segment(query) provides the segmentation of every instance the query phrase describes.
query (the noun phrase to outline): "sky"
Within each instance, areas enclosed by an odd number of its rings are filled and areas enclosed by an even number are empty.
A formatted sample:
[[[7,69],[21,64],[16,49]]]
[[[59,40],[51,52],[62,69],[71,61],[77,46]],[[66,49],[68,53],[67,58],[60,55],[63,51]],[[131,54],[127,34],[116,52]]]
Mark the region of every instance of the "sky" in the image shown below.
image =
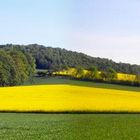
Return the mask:
[[[140,64],[140,4],[140,0],[0,0],[0,44],[33,44],[35,43],[47,46],[58,47],[64,48],[70,50],[82,52],[95,57],[109,58],[117,62],[124,62],[134,64]]]

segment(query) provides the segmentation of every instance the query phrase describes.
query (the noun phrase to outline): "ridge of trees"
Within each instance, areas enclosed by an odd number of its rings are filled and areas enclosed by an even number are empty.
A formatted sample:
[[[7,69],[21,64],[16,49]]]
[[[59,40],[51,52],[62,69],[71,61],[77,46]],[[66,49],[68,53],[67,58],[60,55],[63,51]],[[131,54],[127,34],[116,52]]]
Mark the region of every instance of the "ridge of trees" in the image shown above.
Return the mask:
[[[65,49],[58,48],[46,47],[42,45],[35,44],[25,45],[16,45],[9,44],[5,45],[0,45],[0,48],[7,50],[10,48],[15,48],[31,54],[34,57],[37,69],[46,69],[56,71],[62,70],[67,68],[68,67],[74,67],[76,68],[78,66],[85,68],[83,69],[88,69],[93,65],[99,68],[97,69],[101,71],[107,71],[109,67],[110,68],[114,69],[116,72],[121,73],[134,74],[139,75],[140,73],[140,65],[132,65],[128,63],[117,63],[111,60],[103,58],[96,57],[92,57],[85,54],[71,51],[69,51]]]

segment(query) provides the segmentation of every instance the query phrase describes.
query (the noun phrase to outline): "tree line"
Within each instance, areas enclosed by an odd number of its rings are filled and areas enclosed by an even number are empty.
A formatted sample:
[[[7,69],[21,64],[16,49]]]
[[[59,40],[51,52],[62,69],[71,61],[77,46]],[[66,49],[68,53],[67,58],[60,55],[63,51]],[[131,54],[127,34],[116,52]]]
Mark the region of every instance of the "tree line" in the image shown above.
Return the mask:
[[[29,53],[34,57],[37,69],[45,69],[53,71],[57,71],[65,69],[69,67],[74,67],[76,68],[78,66],[85,68],[83,69],[88,69],[93,65],[97,67],[99,71],[107,71],[109,67],[114,69],[117,73],[121,73],[134,74],[139,75],[140,73],[140,65],[134,65],[123,63],[117,63],[111,60],[102,58],[92,57],[82,53],[72,52],[74,51],[69,51],[65,49],[58,48],[46,47],[42,45],[35,44],[27,45],[15,45],[10,44],[6,45],[0,45],[0,48],[5,49],[13,48],[17,48],[24,51]]]
[[[0,49],[0,86],[13,86],[22,84],[25,81],[31,76],[34,74],[35,68],[35,61],[33,57],[28,53],[17,49],[15,48],[12,48],[8,49]]]
[[[60,71],[69,68],[73,68],[72,67],[76,69],[76,72],[72,75],[76,78],[87,80],[101,81],[108,82],[116,82],[121,84],[136,85],[140,85],[140,66],[138,65],[132,65],[124,63],[116,63],[111,60],[99,58],[91,57],[84,54],[70,51],[63,49],[58,48],[46,47],[39,45],[35,44],[29,45],[15,45],[10,44],[6,45],[0,45],[0,86],[10,86],[19,85],[21,84],[28,79],[34,74],[35,69],[46,69],[49,76],[52,76],[54,71]],[[133,74],[137,75],[135,81],[120,81],[116,80],[117,73],[122,73]],[[41,70],[38,74],[42,76],[46,75]],[[84,73],[84,69],[87,69],[89,72],[85,75]]]
[[[67,75],[69,76],[77,79],[89,81],[89,80],[92,81],[100,82],[113,83],[118,84],[125,85],[140,86],[140,75],[136,75],[136,78],[133,80],[129,79],[131,80],[119,80],[118,77],[117,73],[114,69],[110,67],[105,71],[98,71],[98,68],[96,66],[92,66],[90,69],[89,68],[85,74],[85,72],[84,68],[80,67],[77,67],[74,72],[70,74],[72,75]]]
[[[79,80],[90,81],[99,82],[116,84],[125,85],[136,86],[140,86],[140,75],[135,75],[123,74],[123,73],[121,74],[125,77],[124,78],[120,78],[120,76],[118,76],[118,74],[114,69],[110,67],[105,71],[99,71],[97,67],[95,66],[90,66],[92,67],[86,70],[82,67],[77,66],[79,67],[75,68],[69,68],[66,70],[61,71],[57,72],[54,72],[53,74],[54,76],[58,76],[70,78]],[[47,72],[43,71],[41,72],[44,72],[44,75],[46,74],[48,77]],[[36,73],[39,75],[37,76],[44,76],[42,75],[40,75],[40,73]]]

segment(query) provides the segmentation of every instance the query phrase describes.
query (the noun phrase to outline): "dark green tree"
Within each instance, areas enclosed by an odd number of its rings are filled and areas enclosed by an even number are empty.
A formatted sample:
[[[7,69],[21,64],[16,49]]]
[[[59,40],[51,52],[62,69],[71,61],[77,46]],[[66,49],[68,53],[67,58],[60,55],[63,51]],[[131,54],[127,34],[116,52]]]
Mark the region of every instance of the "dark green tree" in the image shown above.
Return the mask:
[[[91,66],[93,67],[89,68],[89,71],[87,75],[88,78],[93,80],[98,79],[99,79],[99,74],[98,70],[96,66]]]
[[[0,51],[0,85],[3,86],[10,85],[8,86],[16,85],[16,81],[17,77],[16,70],[14,63],[14,62],[11,56],[6,53],[5,51],[1,50]]]
[[[106,81],[108,80],[108,75],[106,71],[101,71],[100,76],[101,80]]]
[[[34,61],[32,57],[27,54],[25,55],[23,52],[16,49],[10,48],[12,49],[4,50],[0,50],[0,86],[12,86],[21,84],[29,78],[33,73],[35,69]]]
[[[112,81],[117,79],[117,73],[114,69],[110,67],[110,68],[107,69],[107,76],[109,81]]]
[[[102,71],[100,74],[101,79],[105,81],[112,81],[117,80],[117,72],[112,68],[108,68],[107,71]]]
[[[136,77],[135,81],[139,83],[140,83],[140,75],[136,75]]]
[[[84,78],[84,69],[81,67],[79,66],[76,68],[75,77],[80,78]]]

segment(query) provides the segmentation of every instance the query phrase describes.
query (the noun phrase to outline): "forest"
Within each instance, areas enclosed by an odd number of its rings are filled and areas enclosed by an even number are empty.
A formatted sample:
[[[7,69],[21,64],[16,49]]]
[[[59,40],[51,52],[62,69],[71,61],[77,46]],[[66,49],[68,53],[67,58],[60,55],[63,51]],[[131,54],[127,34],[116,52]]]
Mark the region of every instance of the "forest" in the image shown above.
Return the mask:
[[[75,68],[77,73],[73,73],[72,76],[78,79],[83,80],[89,80],[105,82],[113,82],[121,84],[124,83],[130,85],[139,85],[140,77],[140,65],[134,65],[123,63],[117,63],[109,59],[92,57],[85,54],[66,50],[66,49],[47,47],[40,45],[36,44],[24,45],[16,45],[9,44],[5,45],[0,45],[0,85],[3,86],[11,86],[23,84],[24,82],[33,76],[34,76],[36,70],[46,70],[51,77],[51,73],[57,72],[71,68]],[[133,81],[118,81],[117,78],[117,73],[121,73],[132,74],[136,75],[136,79]],[[37,75],[47,75],[43,72],[40,72],[38,71]],[[84,70],[88,70],[89,71],[85,76],[84,71]],[[57,74],[57,76],[59,75],[60,76],[62,74]]]
[[[13,48],[16,48],[17,50],[21,50],[24,52],[29,53],[34,57],[37,69],[46,69],[56,71],[65,69],[69,67],[75,67],[73,68],[79,67],[83,67],[84,69],[88,69],[92,67],[90,66],[94,66],[98,67],[98,70],[105,71],[110,67],[114,69],[117,72],[131,74],[140,74],[140,65],[135,65],[129,64],[129,61],[126,65],[126,63],[117,63],[112,60],[107,59],[103,58],[92,57],[85,54],[71,51],[69,51],[65,49],[49,47],[44,47],[46,46],[36,44],[24,45],[16,45],[9,44],[5,45],[0,45],[0,48],[6,50]]]

